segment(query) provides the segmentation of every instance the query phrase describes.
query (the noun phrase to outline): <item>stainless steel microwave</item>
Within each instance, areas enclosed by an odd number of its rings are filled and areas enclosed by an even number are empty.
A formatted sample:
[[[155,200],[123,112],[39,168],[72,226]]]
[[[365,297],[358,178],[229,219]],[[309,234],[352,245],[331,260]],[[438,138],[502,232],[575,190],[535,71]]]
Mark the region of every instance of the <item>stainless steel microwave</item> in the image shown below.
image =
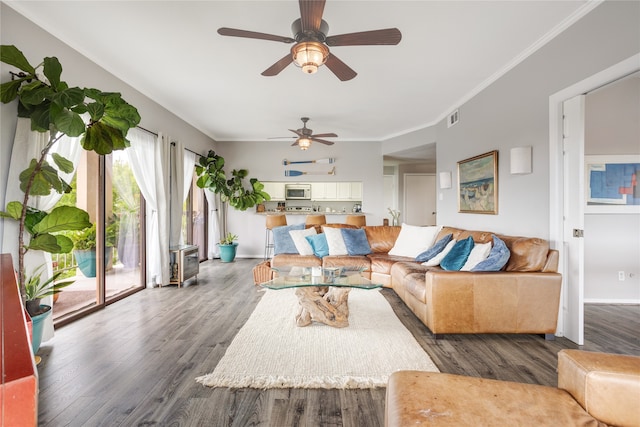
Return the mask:
[[[311,184],[285,184],[285,200],[311,200]]]

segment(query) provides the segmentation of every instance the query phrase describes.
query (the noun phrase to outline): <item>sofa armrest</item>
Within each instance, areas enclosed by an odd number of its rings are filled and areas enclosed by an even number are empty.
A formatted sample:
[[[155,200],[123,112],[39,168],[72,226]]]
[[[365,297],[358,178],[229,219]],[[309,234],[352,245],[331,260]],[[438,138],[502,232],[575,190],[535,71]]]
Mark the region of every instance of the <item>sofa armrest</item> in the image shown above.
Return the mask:
[[[604,423],[623,427],[640,425],[640,357],[632,356],[574,350],[561,350],[558,355],[558,387],[569,392],[584,409],[595,418]]]

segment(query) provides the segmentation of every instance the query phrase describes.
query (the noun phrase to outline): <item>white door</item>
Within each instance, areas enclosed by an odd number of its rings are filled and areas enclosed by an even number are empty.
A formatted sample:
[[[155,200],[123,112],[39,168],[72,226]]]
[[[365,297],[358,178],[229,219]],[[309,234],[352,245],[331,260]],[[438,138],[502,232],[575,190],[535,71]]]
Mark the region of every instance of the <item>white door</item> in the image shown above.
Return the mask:
[[[436,225],[436,179],[434,174],[404,174],[404,210],[401,216],[403,222],[412,225]]]
[[[563,295],[562,310],[564,322],[564,336],[580,345],[584,345],[584,240],[582,236],[584,225],[584,139],[585,118],[584,113],[585,99],[584,94],[567,100],[563,104],[563,161],[564,177],[563,182],[564,204],[563,208],[564,214],[563,230],[565,255],[565,274],[563,280],[566,289]]]

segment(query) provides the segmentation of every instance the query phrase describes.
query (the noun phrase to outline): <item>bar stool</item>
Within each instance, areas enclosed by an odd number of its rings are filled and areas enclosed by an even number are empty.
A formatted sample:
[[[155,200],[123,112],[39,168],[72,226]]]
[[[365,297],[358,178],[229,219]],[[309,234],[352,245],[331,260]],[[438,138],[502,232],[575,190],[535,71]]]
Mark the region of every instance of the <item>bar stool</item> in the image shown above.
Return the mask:
[[[346,224],[356,226],[360,228],[361,227],[366,226],[366,219],[365,215],[347,215],[346,218],[345,222]]]
[[[271,256],[274,245],[272,230],[273,228],[287,225],[286,215],[266,215],[266,224],[265,247],[265,251],[264,260],[268,260]]]
[[[306,228],[311,228],[311,225],[315,227],[317,232],[320,233],[321,231],[321,226],[326,223],[326,218],[324,214],[319,214],[317,215],[308,215],[306,216],[305,225]]]

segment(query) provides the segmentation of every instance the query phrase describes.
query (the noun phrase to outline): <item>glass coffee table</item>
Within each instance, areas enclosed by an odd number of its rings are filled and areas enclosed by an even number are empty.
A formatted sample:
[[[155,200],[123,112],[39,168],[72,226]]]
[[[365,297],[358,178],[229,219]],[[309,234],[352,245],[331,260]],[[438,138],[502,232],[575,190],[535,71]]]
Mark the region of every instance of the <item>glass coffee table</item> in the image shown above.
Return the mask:
[[[356,288],[369,290],[382,288],[382,284],[377,284],[362,276],[362,269],[307,267],[298,267],[294,266],[273,268],[276,277],[260,285],[261,287],[276,290],[296,288],[295,292],[299,302],[299,309],[296,315],[296,326],[307,326],[314,321],[320,322],[330,326],[341,328],[349,325],[348,318],[349,314],[348,303],[348,296],[351,289]]]

